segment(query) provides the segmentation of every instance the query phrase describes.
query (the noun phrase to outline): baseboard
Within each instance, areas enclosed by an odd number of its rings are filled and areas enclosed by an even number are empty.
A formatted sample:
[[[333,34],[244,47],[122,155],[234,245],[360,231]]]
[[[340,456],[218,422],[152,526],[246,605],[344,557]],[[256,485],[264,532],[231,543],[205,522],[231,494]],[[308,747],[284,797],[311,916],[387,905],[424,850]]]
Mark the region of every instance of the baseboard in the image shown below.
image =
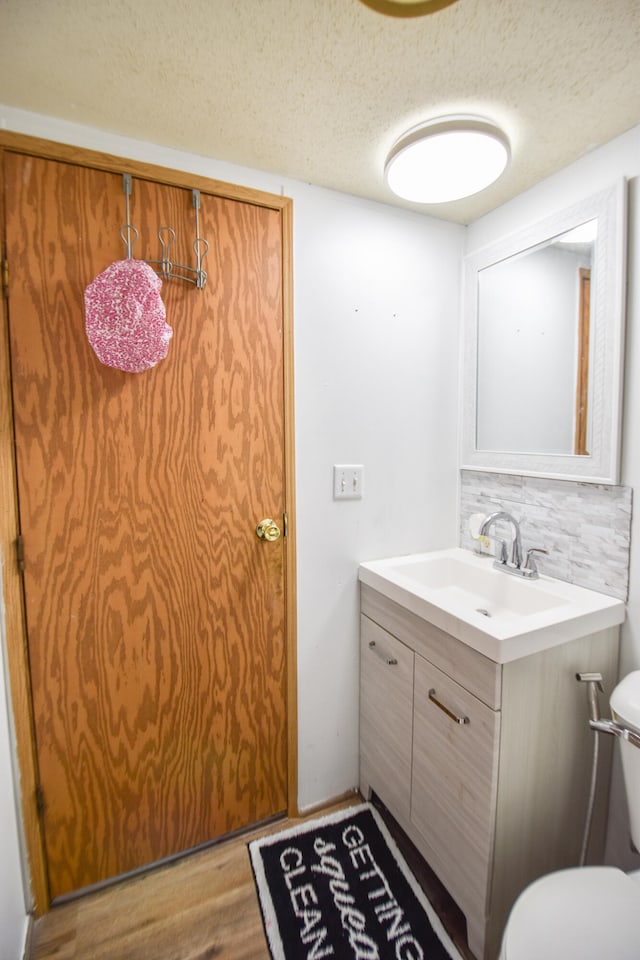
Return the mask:
[[[331,807],[343,804],[352,803],[354,804],[362,802],[362,796],[357,788],[353,788],[340,795],[330,798],[324,800],[299,809],[299,817],[305,818],[326,810]]]

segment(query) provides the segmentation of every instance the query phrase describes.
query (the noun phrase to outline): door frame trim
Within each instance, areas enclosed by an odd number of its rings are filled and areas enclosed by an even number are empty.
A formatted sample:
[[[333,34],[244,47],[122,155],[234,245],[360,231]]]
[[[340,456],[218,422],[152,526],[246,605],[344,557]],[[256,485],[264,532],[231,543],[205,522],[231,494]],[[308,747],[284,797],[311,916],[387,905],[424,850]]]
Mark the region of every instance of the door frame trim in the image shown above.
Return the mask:
[[[285,562],[286,703],[287,713],[287,810],[289,817],[298,816],[297,633],[294,384],[292,247],[293,243],[293,202],[291,198],[231,184],[187,172],[8,131],[0,130],[0,193],[1,259],[7,258],[4,201],[4,154],[19,153],[132,176],[186,189],[199,189],[204,193],[274,209],[281,213],[282,259],[285,507],[288,524],[287,536],[283,545]],[[8,689],[19,778],[18,787],[31,899],[30,910],[37,916],[49,910],[50,901],[44,842],[37,802],[38,775],[22,578],[15,555],[15,544],[19,529],[18,496],[10,362],[8,298],[0,294],[2,301],[0,337],[0,502],[7,506],[0,513],[0,559],[5,611]]]

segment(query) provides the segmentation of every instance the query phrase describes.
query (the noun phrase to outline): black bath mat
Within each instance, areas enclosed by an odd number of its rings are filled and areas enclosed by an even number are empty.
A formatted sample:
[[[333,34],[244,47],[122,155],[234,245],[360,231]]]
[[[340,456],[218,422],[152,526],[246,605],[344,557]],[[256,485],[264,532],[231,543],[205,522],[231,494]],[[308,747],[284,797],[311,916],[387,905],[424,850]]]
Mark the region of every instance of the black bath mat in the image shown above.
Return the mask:
[[[250,842],[249,849],[266,933],[273,960],[320,960],[327,957],[343,960],[462,960],[376,811],[367,803],[322,818],[311,820],[279,833]]]

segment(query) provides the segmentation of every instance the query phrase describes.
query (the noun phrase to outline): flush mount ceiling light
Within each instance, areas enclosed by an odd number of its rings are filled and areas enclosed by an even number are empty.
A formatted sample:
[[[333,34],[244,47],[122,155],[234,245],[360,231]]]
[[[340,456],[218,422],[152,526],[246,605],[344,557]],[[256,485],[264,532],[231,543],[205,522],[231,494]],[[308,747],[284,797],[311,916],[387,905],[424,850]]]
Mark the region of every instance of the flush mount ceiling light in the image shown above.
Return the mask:
[[[507,138],[499,128],[484,119],[471,116],[452,116],[429,121],[410,130],[398,140],[390,152],[385,165],[385,176],[389,187],[398,196],[417,203],[434,204],[448,202],[470,196],[487,187],[499,177],[506,167],[510,154]]]
[[[453,4],[458,0],[360,0],[363,4],[380,13],[397,17],[415,17],[430,14]]]

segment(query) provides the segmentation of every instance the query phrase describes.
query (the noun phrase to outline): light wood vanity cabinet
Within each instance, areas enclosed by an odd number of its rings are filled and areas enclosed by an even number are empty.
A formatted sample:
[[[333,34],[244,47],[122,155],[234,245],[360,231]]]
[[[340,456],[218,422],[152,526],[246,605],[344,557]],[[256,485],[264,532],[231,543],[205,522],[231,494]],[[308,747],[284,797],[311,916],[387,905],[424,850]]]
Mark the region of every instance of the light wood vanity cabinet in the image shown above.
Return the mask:
[[[397,810],[400,816],[408,819],[410,814],[413,707],[414,654],[411,650],[371,620],[363,617],[362,630],[361,691],[360,728],[361,760],[366,766],[375,765],[380,797],[389,809]]]
[[[415,654],[413,762],[412,779],[411,821],[424,837],[429,839],[432,859],[437,859],[439,876],[448,889],[467,890],[472,901],[482,902],[488,883],[491,867],[500,719],[500,713],[493,710],[419,654]],[[444,707],[465,723],[459,723],[443,711]]]
[[[375,791],[466,914],[469,947],[480,960],[496,960],[507,915],[518,894],[534,879],[550,871],[578,864],[590,782],[593,741],[587,722],[586,689],[574,679],[576,672],[601,671],[609,693],[617,678],[618,632],[617,626],[507,664],[497,664],[362,583],[361,598],[360,789],[366,799]],[[612,745],[601,738],[597,797],[589,859],[598,862],[603,854]]]

